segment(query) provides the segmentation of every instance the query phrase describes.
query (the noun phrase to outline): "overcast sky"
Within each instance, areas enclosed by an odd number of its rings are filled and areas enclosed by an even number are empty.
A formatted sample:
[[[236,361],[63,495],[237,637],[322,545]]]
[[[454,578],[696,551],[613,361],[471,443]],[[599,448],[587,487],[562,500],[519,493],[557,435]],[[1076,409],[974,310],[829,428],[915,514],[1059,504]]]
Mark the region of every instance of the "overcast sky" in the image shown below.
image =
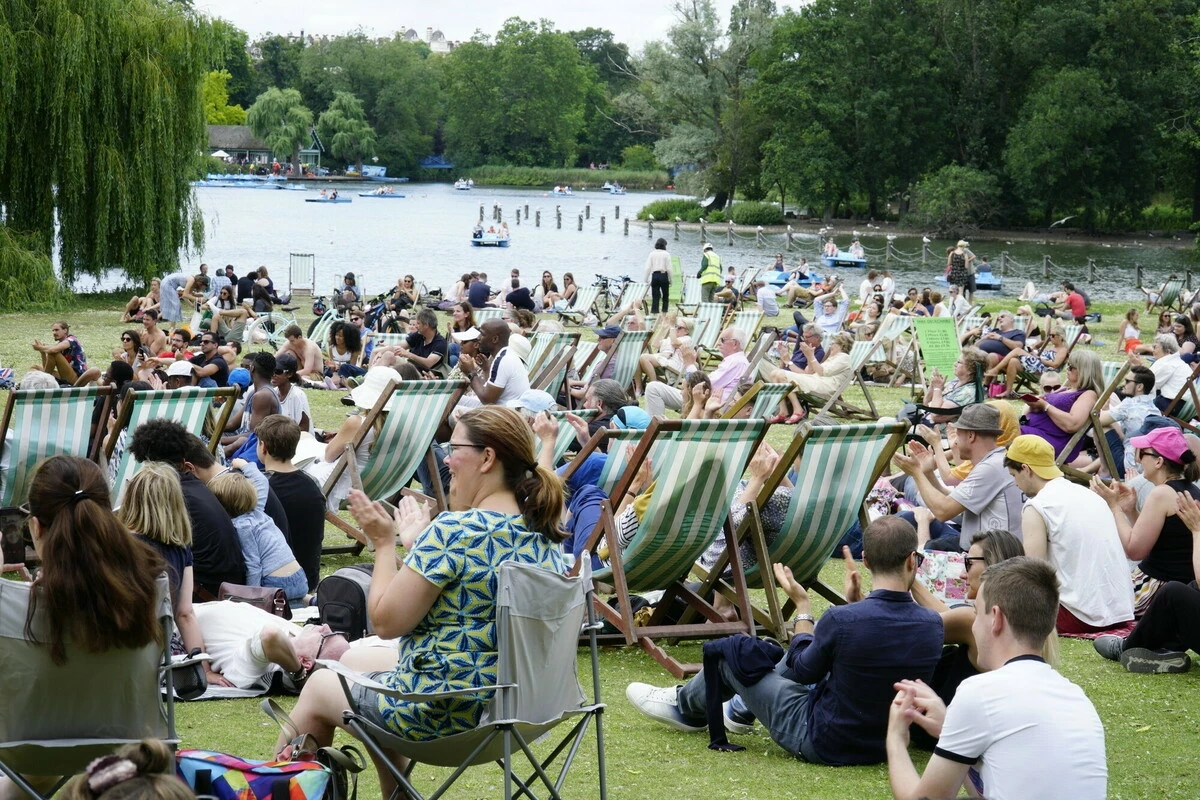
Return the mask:
[[[674,19],[671,0],[575,0],[569,3],[550,0],[525,0],[519,3],[498,3],[479,0],[441,0],[430,5],[395,0],[207,0],[195,0],[194,6],[203,13],[224,18],[247,32],[252,40],[265,33],[343,34],[361,27],[370,35],[386,36],[398,30],[415,29],[423,36],[427,27],[441,30],[450,41],[468,40],[477,28],[493,36],[505,19],[516,15],[527,20],[550,19],[562,31],[596,27],[611,30],[616,39],[636,51],[647,41],[664,38]],[[733,0],[714,0],[724,25]],[[776,1],[780,8],[794,3]]]

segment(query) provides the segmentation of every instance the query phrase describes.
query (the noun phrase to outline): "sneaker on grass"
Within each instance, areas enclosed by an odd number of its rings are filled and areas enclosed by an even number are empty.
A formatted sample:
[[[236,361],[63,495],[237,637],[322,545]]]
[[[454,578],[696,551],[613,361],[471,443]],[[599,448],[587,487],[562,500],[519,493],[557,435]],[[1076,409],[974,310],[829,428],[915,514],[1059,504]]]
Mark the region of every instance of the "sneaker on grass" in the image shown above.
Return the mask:
[[[1130,672],[1146,674],[1163,674],[1180,673],[1188,671],[1191,665],[1191,660],[1186,652],[1162,650],[1154,650],[1136,647],[1123,650],[1119,659],[1121,664]]]
[[[1093,641],[1095,651],[1105,658],[1110,660],[1119,661],[1124,648],[1125,638],[1114,634],[1107,634],[1096,637]]]
[[[755,720],[754,715],[746,709],[742,703],[738,702],[736,697],[732,700],[726,701],[722,706],[725,729],[730,733],[739,734],[748,734],[752,732]]]
[[[690,733],[706,730],[707,725],[692,725],[685,720],[678,708],[677,693],[679,687],[656,687],[645,683],[633,682],[626,687],[626,696],[630,703],[643,714],[680,731]]]

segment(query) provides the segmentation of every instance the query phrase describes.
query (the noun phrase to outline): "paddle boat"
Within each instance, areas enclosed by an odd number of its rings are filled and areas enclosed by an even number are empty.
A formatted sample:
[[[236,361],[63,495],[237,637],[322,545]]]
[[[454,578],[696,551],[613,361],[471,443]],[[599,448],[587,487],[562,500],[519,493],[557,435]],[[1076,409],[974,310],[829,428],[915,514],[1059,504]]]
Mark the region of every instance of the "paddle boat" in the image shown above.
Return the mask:
[[[853,268],[866,269],[868,265],[866,257],[856,257],[852,256],[847,253],[841,253],[832,256],[826,255],[821,255],[821,262],[824,267],[831,269],[849,269]]]
[[[323,190],[322,196],[315,198],[305,198],[305,202],[312,203],[352,203],[352,198],[340,195],[336,190],[326,196]]]
[[[472,246],[481,247],[510,247],[510,239],[494,233],[485,233],[477,237],[473,236],[471,239]]]
[[[373,192],[362,192],[358,193],[358,196],[363,198],[382,199],[400,199],[405,197],[405,195],[391,191],[383,191],[377,190]]]
[[[566,197],[575,196],[570,186],[564,187],[560,186],[555,186],[551,192],[552,195],[557,196],[568,196]]]
[[[473,179],[468,180],[460,178],[453,185],[453,189],[461,191],[468,191],[472,189],[474,185]]]
[[[975,276],[976,288],[977,291],[1001,291],[1003,288],[1003,278],[989,270],[977,272]],[[948,286],[949,284],[945,274],[937,276],[935,282],[941,286]]]
[[[615,195],[622,195],[626,194],[626,189],[618,184],[616,183],[611,183],[606,181],[602,186],[601,189]]]

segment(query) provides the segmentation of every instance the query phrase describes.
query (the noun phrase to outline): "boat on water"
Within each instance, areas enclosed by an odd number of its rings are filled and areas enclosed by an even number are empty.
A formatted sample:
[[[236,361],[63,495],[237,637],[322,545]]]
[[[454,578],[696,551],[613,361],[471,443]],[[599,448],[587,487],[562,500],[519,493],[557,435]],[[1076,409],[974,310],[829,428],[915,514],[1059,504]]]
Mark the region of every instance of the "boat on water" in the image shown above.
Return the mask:
[[[843,253],[839,253],[838,255],[832,256],[821,255],[821,262],[824,267],[831,269],[850,269],[855,268],[862,269],[866,269],[868,265],[866,257],[856,257]]]
[[[401,199],[406,196],[403,194],[392,192],[367,192],[365,193],[358,193],[358,196],[363,198],[380,199]]]
[[[409,177],[391,177],[387,176],[387,167],[379,166],[364,165],[361,172],[361,176],[365,179],[373,182],[398,183],[408,182]],[[348,166],[347,171],[350,171]]]
[[[473,179],[465,179],[459,178],[453,185],[453,189],[461,191],[468,191],[472,189],[474,185]]]
[[[472,246],[479,247],[510,247],[510,237],[495,233],[483,233],[472,236],[471,241]]]
[[[1001,291],[1003,288],[1003,278],[999,275],[994,274],[990,270],[977,272],[975,276],[976,291]],[[935,281],[939,286],[948,286],[949,284],[945,275],[938,275]]]
[[[340,195],[333,197],[304,198],[306,203],[325,203],[329,204],[350,203],[352,202],[352,198]]]
[[[571,197],[575,195],[570,187],[563,187],[557,186],[550,192],[554,196],[564,196]]]
[[[278,182],[252,181],[213,179],[207,178],[203,180],[192,181],[190,185],[197,188],[219,188],[265,190],[281,190],[294,187],[285,186]]]
[[[626,189],[618,184],[616,183],[611,183],[606,181],[600,189],[614,195],[622,195],[626,194]]]

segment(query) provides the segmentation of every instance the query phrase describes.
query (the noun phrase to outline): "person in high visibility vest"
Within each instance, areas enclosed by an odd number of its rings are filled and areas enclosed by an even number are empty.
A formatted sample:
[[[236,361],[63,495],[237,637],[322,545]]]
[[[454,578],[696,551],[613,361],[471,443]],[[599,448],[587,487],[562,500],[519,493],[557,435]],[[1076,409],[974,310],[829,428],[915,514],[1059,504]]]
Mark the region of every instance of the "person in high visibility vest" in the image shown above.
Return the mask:
[[[714,302],[714,295],[722,283],[721,266],[720,258],[716,254],[711,243],[706,243],[703,248],[703,252],[700,269],[697,275],[700,281],[702,302]]]

